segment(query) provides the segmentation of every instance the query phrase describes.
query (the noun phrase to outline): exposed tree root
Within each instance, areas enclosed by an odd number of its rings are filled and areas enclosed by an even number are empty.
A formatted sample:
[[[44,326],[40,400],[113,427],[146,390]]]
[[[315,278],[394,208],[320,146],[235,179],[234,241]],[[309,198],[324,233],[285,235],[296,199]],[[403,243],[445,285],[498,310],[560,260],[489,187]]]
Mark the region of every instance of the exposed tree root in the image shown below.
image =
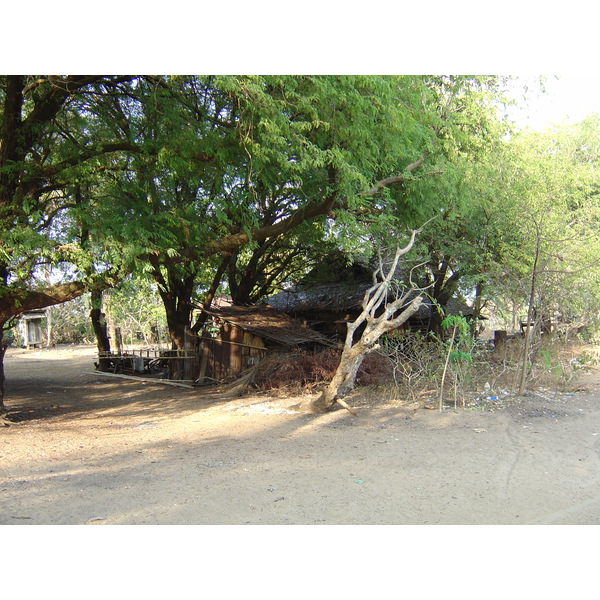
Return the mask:
[[[334,400],[354,416],[358,416],[358,413],[351,408],[345,401],[340,398],[337,398]]]

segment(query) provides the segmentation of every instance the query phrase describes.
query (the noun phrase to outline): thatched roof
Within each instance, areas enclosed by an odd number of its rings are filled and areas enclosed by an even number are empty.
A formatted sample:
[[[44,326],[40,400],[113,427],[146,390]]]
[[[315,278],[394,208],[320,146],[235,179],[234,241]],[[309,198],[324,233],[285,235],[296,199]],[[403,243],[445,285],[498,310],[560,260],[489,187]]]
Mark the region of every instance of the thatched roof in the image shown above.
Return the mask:
[[[451,298],[448,302],[445,307],[445,311],[446,315],[457,316],[461,316],[468,317],[474,315],[474,309],[461,299],[457,298]]]
[[[332,342],[300,321],[267,305],[247,306],[222,305],[217,308],[205,309],[197,307],[208,315],[241,328],[265,339],[277,342],[289,347],[294,347],[309,343],[317,343],[327,346],[331,346]]]
[[[315,285],[305,289],[299,289],[281,292],[267,299],[268,304],[280,311],[290,314],[303,314],[320,311],[335,312],[345,312],[361,310],[363,298],[366,291],[373,283],[367,282],[360,283],[338,283]],[[460,299],[452,298],[445,308],[446,314],[468,316],[473,315],[473,309]],[[433,307],[433,302],[425,295],[422,303],[414,318],[424,320],[429,318]],[[417,295],[417,291],[410,290],[407,295],[407,304]]]
[[[287,313],[323,310],[330,311],[345,311],[360,308],[365,292],[372,284],[366,283],[334,283],[310,286],[310,288],[284,291],[268,298],[267,303],[276,309]]]

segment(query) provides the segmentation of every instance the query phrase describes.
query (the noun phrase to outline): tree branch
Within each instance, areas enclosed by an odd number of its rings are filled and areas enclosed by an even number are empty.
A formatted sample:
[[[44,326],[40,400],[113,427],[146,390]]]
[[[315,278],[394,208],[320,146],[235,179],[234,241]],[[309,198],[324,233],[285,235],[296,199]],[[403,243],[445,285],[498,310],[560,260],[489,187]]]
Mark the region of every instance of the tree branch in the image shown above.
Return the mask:
[[[426,150],[419,159],[404,168],[405,173],[400,175],[392,176],[383,179],[377,182],[369,189],[359,194],[362,196],[373,196],[380,192],[383,188],[388,187],[394,184],[405,182],[410,178],[407,175],[421,166],[427,157],[431,154],[431,150]],[[436,146],[437,140],[435,137],[432,142],[432,146]],[[438,135],[438,130],[434,128],[434,133]],[[431,174],[436,174],[440,172],[431,172]]]
[[[22,289],[12,289],[10,293],[6,293],[0,306],[0,323],[3,323],[28,311],[55,305],[74,299],[89,291],[105,289],[116,285],[122,277],[114,272],[108,272],[89,279],[48,286],[40,290]]]
[[[245,231],[233,234],[212,242],[208,244],[204,250],[204,256],[207,257],[222,252],[231,251],[251,241],[256,241],[261,242],[268,238],[281,235],[300,225],[304,222],[321,215],[330,214],[336,206],[335,199],[335,193],[321,203],[311,203],[278,222],[271,225],[267,225],[253,230],[249,233]]]

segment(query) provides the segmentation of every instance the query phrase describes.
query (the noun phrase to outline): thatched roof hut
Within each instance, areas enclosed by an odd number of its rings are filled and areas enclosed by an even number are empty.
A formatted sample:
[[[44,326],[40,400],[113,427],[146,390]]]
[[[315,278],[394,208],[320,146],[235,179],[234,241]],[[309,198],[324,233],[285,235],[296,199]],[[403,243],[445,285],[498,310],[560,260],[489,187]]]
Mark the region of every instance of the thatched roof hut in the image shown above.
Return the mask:
[[[267,299],[268,304],[274,308],[306,323],[316,330],[328,335],[344,336],[346,331],[346,323],[355,319],[360,313],[365,292],[373,284],[369,282],[349,283],[348,282],[315,285],[307,288],[283,291]],[[423,294],[423,301],[419,309],[405,324],[405,329],[427,330],[435,306],[430,298]],[[460,299],[452,298],[444,309],[447,315],[461,315],[467,317],[473,315],[473,309]],[[408,290],[406,300],[407,305],[419,292],[414,290]],[[397,297],[390,291],[390,302]],[[397,293],[404,293],[400,289]]]
[[[270,352],[285,352],[300,348],[313,351],[334,345],[329,339],[296,319],[267,305],[251,306],[237,306],[221,303],[209,309],[197,308],[211,317],[213,329],[212,334],[206,330],[201,339],[202,356],[198,380],[202,382],[207,379],[221,381],[238,375],[246,369],[255,365]]]

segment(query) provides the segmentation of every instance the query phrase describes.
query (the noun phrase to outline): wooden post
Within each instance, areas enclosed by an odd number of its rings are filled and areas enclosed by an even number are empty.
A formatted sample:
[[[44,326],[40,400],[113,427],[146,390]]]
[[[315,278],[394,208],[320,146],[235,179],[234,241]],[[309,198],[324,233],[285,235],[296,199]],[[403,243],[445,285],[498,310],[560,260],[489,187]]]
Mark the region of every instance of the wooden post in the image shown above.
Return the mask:
[[[114,327],[114,339],[116,346],[116,350],[119,355],[123,354],[122,353],[122,335],[121,328],[119,327]]]
[[[207,345],[203,339],[200,347],[201,355],[201,359],[200,372],[197,381],[199,383],[203,383],[204,379],[205,379],[208,360],[208,350]]]
[[[230,360],[229,364],[230,372],[228,375],[239,375],[243,370],[243,351],[244,331],[239,327],[235,326],[231,326],[229,341],[233,342],[229,345]]]
[[[46,309],[46,347],[49,348],[53,347],[53,320],[52,315],[53,317],[53,311],[54,307],[51,306]]]
[[[183,360],[183,378],[187,380],[196,380],[199,376],[200,366],[200,362],[197,350],[198,336],[190,329],[186,326],[184,333],[184,348],[182,362]]]

